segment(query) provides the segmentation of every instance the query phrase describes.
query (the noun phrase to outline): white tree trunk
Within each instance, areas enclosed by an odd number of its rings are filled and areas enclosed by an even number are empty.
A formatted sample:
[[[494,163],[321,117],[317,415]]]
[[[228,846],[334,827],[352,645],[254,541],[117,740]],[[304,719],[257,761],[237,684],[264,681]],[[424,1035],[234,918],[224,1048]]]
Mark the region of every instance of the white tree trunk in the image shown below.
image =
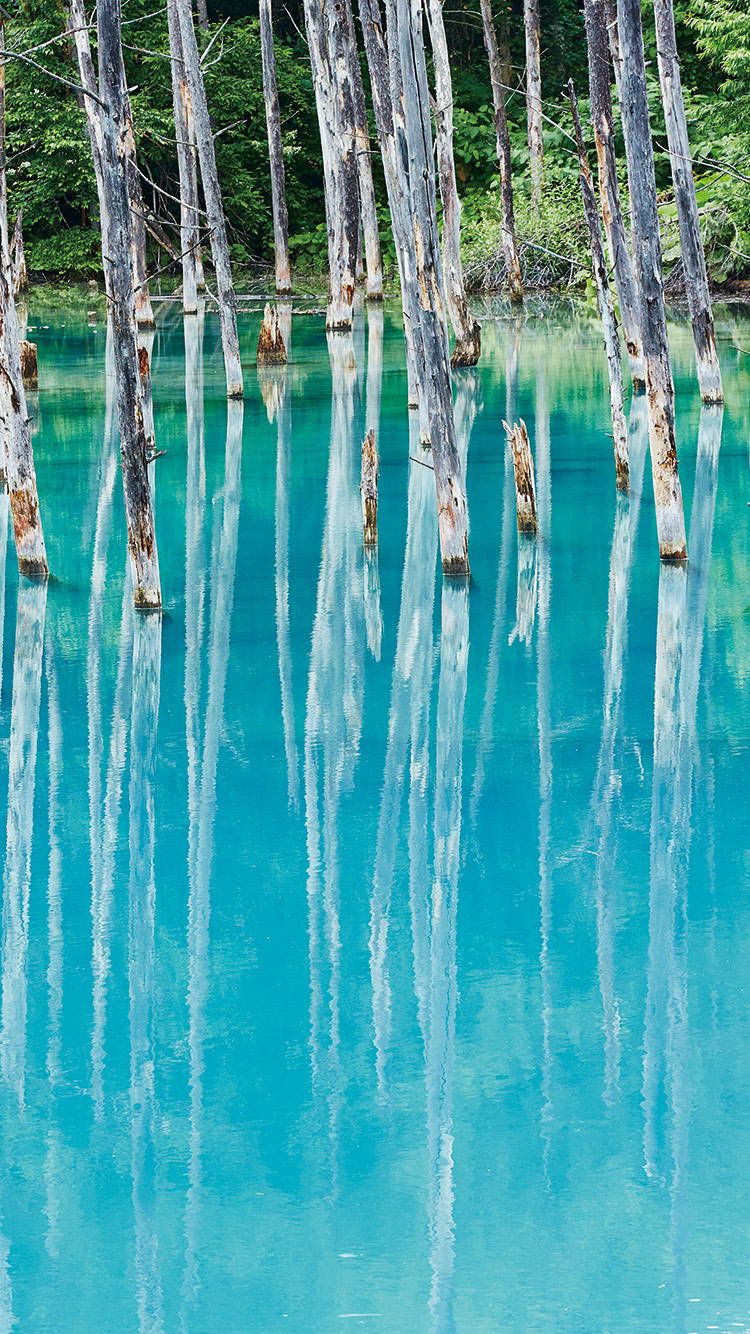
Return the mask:
[[[538,202],[541,198],[544,170],[544,164],[541,68],[541,36],[539,0],[524,0],[524,24],[525,34],[527,129],[530,158],[529,162],[532,185],[532,196]]]
[[[439,181],[443,212],[442,244],[443,266],[447,304],[456,339],[456,343],[451,363],[454,367],[475,365],[479,358],[481,349],[480,325],[471,312],[465,290],[460,252],[460,229],[461,207],[457,185],[453,146],[453,93],[448,48],[443,17],[442,0],[426,0],[426,10],[430,32],[435,78],[435,96],[434,113]]]
[[[14,225],[11,249],[13,253],[12,284],[12,293],[15,300],[23,292],[27,291],[29,284],[22,229],[22,210],[19,210]]]
[[[616,485],[618,490],[625,492],[629,490],[628,436],[624,413],[622,370],[617,322],[611,295],[600,225],[593,185],[584,143],[572,79],[568,85],[579,159],[579,166],[584,212],[588,228],[592,258],[592,269],[597,292],[598,307],[602,324],[607,361],[616,473]]]
[[[194,142],[192,109],[183,59],[181,31],[175,0],[168,0],[167,6],[174,119],[175,123],[180,199],[180,251],[182,259],[183,291],[183,309],[186,314],[195,314],[198,309],[198,267],[200,256],[200,216],[196,151]],[[200,271],[201,286],[203,284],[202,264]]]
[[[512,181],[510,140],[508,128],[504,87],[506,83],[493,18],[491,0],[480,0],[485,48],[487,52],[493,99],[494,119],[500,177],[502,220],[502,239],[506,268],[506,273],[511,301],[520,302],[523,298],[522,276],[516,238]]]
[[[511,426],[507,422],[503,423],[513,459],[516,497],[517,527],[519,532],[534,535],[538,532],[535,482],[533,458],[525,421],[521,420]]]
[[[615,132],[611,98],[610,73],[604,0],[585,0],[585,16],[589,69],[590,108],[596,146],[601,204],[611,263],[614,271],[624,335],[629,358],[631,377],[635,388],[642,388],[645,384],[645,371],[640,326],[639,302],[634,270],[626,233],[618,184],[614,136]]]
[[[175,0],[179,20],[184,66],[193,114],[198,154],[215,271],[228,397],[243,397],[243,379],[237,326],[236,305],[223,203],[216,162],[215,148],[192,13],[189,0]]]
[[[275,280],[277,293],[284,296],[292,292],[288,243],[288,218],[285,187],[285,174],[273,35],[272,0],[259,0],[260,29],[264,95],[269,152],[275,255]]]
[[[631,164],[630,177],[636,270],[641,306],[641,329],[645,362],[650,446],[660,557],[666,560],[683,560],[687,555],[684,515],[676,452],[674,394],[663,292],[661,254],[653,152],[647,94],[640,0],[618,0],[618,22],[623,61],[623,120],[630,143]]]
[[[383,296],[383,274],[375,191],[372,172],[370,143],[365,94],[358,54],[351,0],[347,0],[347,16],[349,23],[349,44],[354,102],[355,127],[360,206],[366,276],[365,294],[368,301],[381,301]]]
[[[706,404],[723,402],[723,391],[698,208],[680,74],[672,0],[654,0],[659,73],[680,233],[687,299],[691,318],[698,380],[702,399]]]

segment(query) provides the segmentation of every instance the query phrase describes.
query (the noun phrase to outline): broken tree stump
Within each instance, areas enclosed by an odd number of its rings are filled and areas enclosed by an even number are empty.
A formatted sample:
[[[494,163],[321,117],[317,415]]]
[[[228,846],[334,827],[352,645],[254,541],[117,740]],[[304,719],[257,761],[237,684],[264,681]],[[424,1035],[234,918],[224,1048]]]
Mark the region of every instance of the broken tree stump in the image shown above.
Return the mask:
[[[283,337],[280,328],[277,308],[267,303],[265,308],[257,345],[257,365],[281,365],[287,363],[287,355]]]
[[[514,467],[518,532],[536,534],[538,530],[533,458],[525,422],[522,419],[511,427],[504,420],[503,424],[512,451]]]
[[[38,389],[38,369],[37,344],[26,340],[21,340],[19,344],[22,378],[24,387],[30,389]]]
[[[379,468],[379,459],[373,429],[367,432],[362,444],[361,457],[361,489],[363,524],[363,542],[366,547],[376,546],[378,541],[377,530],[377,488]]]

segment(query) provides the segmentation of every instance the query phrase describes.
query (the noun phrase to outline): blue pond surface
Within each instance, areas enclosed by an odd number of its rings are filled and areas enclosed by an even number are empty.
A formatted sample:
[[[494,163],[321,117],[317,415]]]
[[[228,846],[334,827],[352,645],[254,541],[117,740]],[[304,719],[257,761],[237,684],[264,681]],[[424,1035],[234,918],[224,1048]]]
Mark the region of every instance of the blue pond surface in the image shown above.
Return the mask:
[[[0,792],[5,800],[0,1027],[0,1330],[62,1334],[330,1334],[351,1328],[400,1334],[541,1330],[653,1334],[750,1329],[750,724],[750,561],[748,464],[750,319],[740,306],[717,312],[727,408],[701,413],[685,319],[672,322],[680,466],[689,530],[690,566],[660,569],[642,400],[630,405],[632,496],[616,497],[601,334],[589,307],[531,303],[521,323],[500,304],[484,308],[482,364],[456,381],[457,430],[467,469],[472,584],[444,584],[438,565],[434,479],[409,421],[398,309],[358,315],[354,339],[327,346],[320,314],[294,314],[287,371],[255,373],[258,310],[240,315],[247,399],[228,414],[216,316],[184,324],[177,305],[161,304],[153,353],[157,440],[155,497],[165,616],[135,618],[125,577],[124,517],[104,323],[38,292],[28,314],[41,365],[34,443],[52,581],[19,589],[5,500],[0,500]],[[540,538],[519,543],[502,418],[526,419],[536,460]],[[358,450],[372,424],[381,450],[378,554],[362,552]]]

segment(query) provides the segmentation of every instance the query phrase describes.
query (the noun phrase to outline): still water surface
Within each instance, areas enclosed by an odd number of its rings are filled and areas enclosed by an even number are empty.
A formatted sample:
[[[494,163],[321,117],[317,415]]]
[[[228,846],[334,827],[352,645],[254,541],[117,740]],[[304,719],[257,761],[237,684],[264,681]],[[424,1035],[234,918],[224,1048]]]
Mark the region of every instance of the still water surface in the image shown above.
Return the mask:
[[[41,366],[34,446],[53,582],[19,589],[4,500],[0,499],[0,792],[6,793],[0,1013],[0,1330],[65,1333],[332,1334],[347,1327],[396,1334],[515,1331],[728,1331],[750,1329],[750,725],[749,357],[750,319],[739,307],[718,315],[727,408],[701,413],[685,322],[672,325],[682,477],[692,559],[688,569],[659,568],[642,401],[631,405],[631,498],[615,496],[603,349],[587,308],[532,305],[522,325],[499,306],[485,309],[482,366],[457,380],[457,424],[469,480],[471,586],[444,584],[438,568],[433,478],[406,417],[403,348],[395,307],[359,318],[353,341],[327,348],[320,315],[294,314],[289,368],[259,377],[252,367],[259,315],[241,315],[247,401],[226,407],[217,319],[183,321],[176,306],[161,305],[153,355],[158,446],[155,493],[166,616],[134,619],[125,578],[124,522],[105,325],[37,293],[28,315]],[[525,418],[535,450],[541,537],[519,545],[502,419]],[[381,450],[379,554],[366,560],[360,543],[359,442],[373,424]]]

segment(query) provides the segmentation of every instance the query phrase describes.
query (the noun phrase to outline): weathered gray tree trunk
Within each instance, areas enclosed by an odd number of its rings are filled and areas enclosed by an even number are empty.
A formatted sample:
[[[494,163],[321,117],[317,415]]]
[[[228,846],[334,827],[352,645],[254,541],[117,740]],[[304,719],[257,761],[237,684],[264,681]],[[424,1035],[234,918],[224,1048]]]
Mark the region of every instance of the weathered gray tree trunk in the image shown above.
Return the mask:
[[[516,498],[517,525],[519,533],[534,535],[538,529],[533,457],[525,423],[522,419],[513,425],[503,422],[513,458]]]
[[[698,380],[703,403],[723,402],[723,391],[698,208],[682,89],[672,0],[654,0],[654,5],[659,73],[679,226],[687,298],[691,318]]]
[[[284,365],[287,360],[287,354],[276,307],[266,303],[257,346],[257,365]]]
[[[589,69],[590,108],[596,146],[601,204],[611,263],[613,267],[632,381],[635,387],[642,388],[645,381],[637,286],[623,216],[618,184],[610,78],[605,0],[584,0]]]
[[[183,281],[182,285],[183,311],[187,314],[196,314],[198,309],[200,216],[196,151],[194,142],[192,109],[185,71],[179,18],[175,0],[168,0],[167,7],[174,119],[175,124],[180,198],[180,247]],[[203,284],[202,264],[200,271],[201,286]]]
[[[131,105],[125,82],[124,68],[122,98],[125,110],[125,122],[127,129],[125,140],[125,157],[127,169],[131,214],[131,240],[136,326],[140,329],[150,330],[156,328],[149,291],[146,255],[146,236],[145,207],[140,173],[138,168]]]
[[[7,190],[5,148],[5,65],[3,60],[0,64],[0,371],[0,427],[2,434],[0,445],[0,460],[6,476],[19,570],[22,574],[32,577],[46,577],[48,569],[37,491],[31,437],[22,376],[17,315],[12,293],[7,211]],[[5,49],[5,25],[0,21],[0,48]]]
[[[379,461],[374,431],[372,429],[367,432],[362,444],[361,455],[361,480],[360,487],[362,503],[363,529],[363,542],[365,546],[376,546],[378,541],[377,522]]]
[[[273,35],[272,0],[259,0],[260,29],[263,84],[270,166],[275,263],[275,283],[277,294],[286,295],[292,291],[288,243],[288,217],[285,186],[285,174]]]
[[[443,573],[463,576],[469,574],[467,506],[461,465],[456,441],[438,229],[429,97],[422,27],[422,11],[418,0],[394,0],[388,11],[390,59],[398,52],[404,112],[403,152],[398,159],[409,229],[410,265],[416,276],[417,312],[424,369],[424,396],[435,477]]]
[[[480,0],[485,48],[487,52],[492,91],[498,162],[500,174],[502,225],[502,239],[508,285],[511,301],[520,302],[524,298],[520,262],[516,239],[511,164],[511,155],[504,89],[507,82],[504,71],[492,14],[491,0]]]
[[[21,293],[27,291],[29,284],[22,229],[22,210],[18,210],[14,226],[11,247],[13,255],[12,282],[12,292],[15,300]]]
[[[539,0],[524,0],[524,23],[525,35],[527,127],[533,197],[537,202],[541,196],[544,168],[541,68],[541,36]]]
[[[641,330],[645,363],[651,460],[660,555],[663,560],[681,560],[688,556],[683,507],[676,452],[674,394],[663,292],[661,253],[653,152],[647,94],[640,0],[618,0],[618,23],[623,62],[622,116],[630,144],[631,161],[630,182],[636,274],[640,298]]]
[[[364,254],[366,275],[365,296],[368,301],[381,301],[383,296],[383,281],[382,258],[376,207],[376,198],[372,172],[370,142],[365,93],[358,53],[351,0],[347,0],[347,15],[349,23],[349,41],[354,103],[357,164],[361,219],[361,233],[364,238]]]
[[[352,328],[352,306],[356,282],[357,258],[360,230],[360,215],[353,83],[350,65],[349,6],[342,0],[305,0],[304,10],[322,149],[328,238],[329,290],[326,326],[329,331],[346,331]]]
[[[198,24],[202,31],[208,31],[209,27],[209,20],[207,8],[207,0],[196,0],[196,7],[198,20]]]
[[[142,405],[133,291],[131,211],[127,175],[122,166],[127,157],[130,128],[122,92],[125,86],[121,39],[121,16],[119,0],[97,0],[99,95],[104,103],[97,118],[101,129],[101,193],[105,204],[102,213],[102,250],[113,332],[113,348],[117,383],[118,417],[130,563],[135,607],[157,610],[162,605],[152,497],[147,470],[147,444]]]
[[[471,312],[465,290],[460,252],[460,231],[461,205],[458,193],[453,146],[453,92],[447,41],[443,17],[442,0],[425,0],[432,47],[435,82],[435,97],[434,114],[439,180],[443,212],[442,244],[443,266],[447,304],[456,339],[452,360],[453,367],[475,365],[479,358],[481,349],[480,325]]]
[[[215,148],[192,13],[189,0],[175,0],[179,20],[184,66],[193,114],[198,154],[215,271],[228,397],[243,397],[243,381],[237,325],[235,292],[233,283],[223,203],[216,162]]]
[[[589,233],[594,278],[607,358],[617,489],[624,492],[629,490],[628,436],[624,413],[622,370],[617,322],[610,290],[599,217],[589,165],[583,138],[573,83],[572,79],[569,83],[569,93],[579,159],[579,166],[584,212]]]
[[[19,345],[21,372],[24,388],[38,390],[38,345],[25,339],[21,339]]]

